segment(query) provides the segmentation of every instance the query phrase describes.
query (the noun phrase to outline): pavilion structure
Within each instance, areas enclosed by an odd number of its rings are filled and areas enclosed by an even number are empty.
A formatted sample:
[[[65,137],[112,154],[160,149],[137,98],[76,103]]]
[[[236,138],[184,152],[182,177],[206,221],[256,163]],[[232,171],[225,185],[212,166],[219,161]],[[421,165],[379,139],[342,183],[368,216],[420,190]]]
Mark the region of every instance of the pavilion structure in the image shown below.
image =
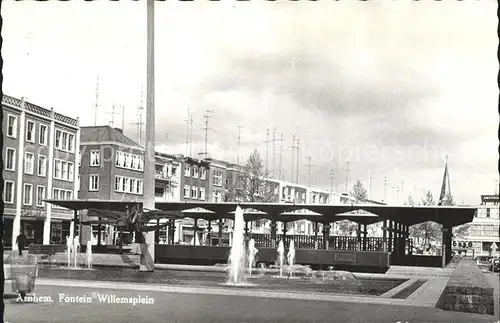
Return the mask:
[[[223,219],[234,219],[234,211],[238,205],[244,210],[245,228],[247,239],[253,238],[259,251],[259,261],[271,263],[276,259],[276,249],[279,241],[283,240],[286,249],[293,238],[296,251],[296,263],[319,267],[333,267],[360,270],[371,267],[377,271],[386,270],[392,265],[424,266],[443,267],[451,260],[452,231],[453,227],[472,222],[476,208],[448,206],[408,206],[362,205],[290,204],[264,203],[237,203],[183,202],[156,202],[154,215],[148,219],[154,224],[162,219],[168,219],[169,241],[165,244],[155,246],[155,262],[166,263],[212,264],[227,261],[230,247],[222,245]],[[412,254],[412,245],[409,236],[409,226],[429,221],[442,225],[442,251],[440,256],[417,256]],[[197,222],[201,219],[208,221],[209,245],[174,245],[175,220],[190,218],[194,220],[194,230],[197,231]],[[47,202],[74,210],[76,225],[78,210],[92,209],[116,211],[123,211],[142,202],[125,201],[49,200]],[[285,224],[281,233],[277,231],[277,222],[288,223],[305,219],[314,223],[314,235],[287,235]],[[331,236],[330,231],[332,223],[343,220],[349,220],[358,224],[357,237]],[[250,234],[247,223],[260,219],[271,220],[271,234]],[[383,237],[367,237],[367,225],[382,222]],[[211,234],[213,226],[218,226],[218,231],[215,236]],[[99,220],[104,221],[108,220],[104,214]],[[318,232],[321,225],[322,232]]]

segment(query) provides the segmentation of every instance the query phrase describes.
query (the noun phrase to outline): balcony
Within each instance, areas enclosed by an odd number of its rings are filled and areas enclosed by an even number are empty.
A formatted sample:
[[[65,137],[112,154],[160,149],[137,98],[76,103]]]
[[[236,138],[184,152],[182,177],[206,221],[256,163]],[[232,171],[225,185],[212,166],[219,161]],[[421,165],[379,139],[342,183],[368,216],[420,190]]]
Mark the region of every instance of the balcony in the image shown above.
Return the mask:
[[[168,173],[164,171],[156,170],[155,173],[155,179],[168,182],[177,183],[177,179],[176,176],[168,176]]]

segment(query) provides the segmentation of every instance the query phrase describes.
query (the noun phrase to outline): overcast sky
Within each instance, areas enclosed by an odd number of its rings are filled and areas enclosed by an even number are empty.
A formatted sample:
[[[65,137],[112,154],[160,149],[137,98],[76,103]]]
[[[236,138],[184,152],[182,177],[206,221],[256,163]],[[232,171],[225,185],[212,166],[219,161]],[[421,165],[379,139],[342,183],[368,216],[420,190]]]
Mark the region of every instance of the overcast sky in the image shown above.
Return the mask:
[[[308,184],[308,155],[311,159],[311,184],[329,190],[331,170],[335,171],[334,187],[343,192],[346,179],[346,162],[350,162],[348,176],[349,191],[357,178],[369,187],[369,171],[371,175],[371,198],[384,199],[384,177],[387,176],[387,199],[396,203],[396,186],[400,186],[399,203],[405,201],[410,193],[417,200],[429,189],[438,198],[446,155],[448,155],[452,194],[459,203],[478,204],[481,194],[493,194],[496,180],[498,115],[496,6],[494,1],[468,2],[320,2],[273,2],[253,1],[248,3],[188,2],[156,2],[155,46],[156,102],[156,144],[170,153],[186,153],[186,123],[189,110],[193,112],[193,154],[204,150],[203,115],[210,109],[208,152],[214,158],[236,161],[238,125],[243,127],[240,152],[242,162],[256,147],[265,159],[266,130],[276,128],[276,137],[284,136],[283,170],[286,181],[292,178],[292,135],[300,138],[299,183]],[[112,107],[116,104],[115,126],[122,127],[121,106],[125,106],[125,134],[137,140],[137,111],[146,79],[146,2],[67,2],[4,2],[2,6],[3,25],[4,93],[18,97],[24,96],[31,102],[80,119],[82,125],[94,125],[97,76],[99,80],[97,124],[110,124]],[[276,174],[279,167],[279,141],[276,145]],[[272,172],[272,144],[269,144],[269,167]]]

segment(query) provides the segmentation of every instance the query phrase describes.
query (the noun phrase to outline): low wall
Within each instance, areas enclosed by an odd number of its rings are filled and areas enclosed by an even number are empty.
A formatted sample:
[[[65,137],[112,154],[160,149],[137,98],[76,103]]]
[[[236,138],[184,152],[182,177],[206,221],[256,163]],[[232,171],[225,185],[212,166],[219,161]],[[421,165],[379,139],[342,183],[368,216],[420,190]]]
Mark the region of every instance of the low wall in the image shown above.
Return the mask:
[[[490,284],[475,262],[468,260],[462,260],[457,266],[441,296],[437,306],[447,311],[452,311],[494,315],[494,291]]]
[[[64,245],[49,245],[37,244],[33,244],[28,246],[28,253],[33,254],[54,254],[57,252],[65,252],[66,250],[66,246]]]
[[[390,266],[390,254],[385,252],[355,251],[312,250],[302,249],[297,249],[295,253],[295,263],[310,266],[314,269],[325,269],[329,266],[333,266],[337,269],[351,270],[373,272],[386,272]],[[200,265],[213,265],[217,263],[228,263],[230,247],[206,246],[164,245],[159,244],[155,246],[155,255],[156,263]],[[277,253],[276,249],[266,248],[259,248],[256,261],[268,264],[274,264],[277,259]]]
[[[391,259],[391,265],[407,266],[424,267],[433,267],[442,268],[442,256],[415,255],[411,255],[397,256],[393,255]]]

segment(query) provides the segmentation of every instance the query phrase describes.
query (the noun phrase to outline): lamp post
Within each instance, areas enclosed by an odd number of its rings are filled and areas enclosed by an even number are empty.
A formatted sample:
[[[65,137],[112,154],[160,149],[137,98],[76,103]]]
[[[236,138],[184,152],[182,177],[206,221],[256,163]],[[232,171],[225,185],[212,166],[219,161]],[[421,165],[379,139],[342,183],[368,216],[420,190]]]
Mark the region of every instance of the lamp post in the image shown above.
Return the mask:
[[[155,97],[154,86],[154,0],[147,0],[147,86],[146,109],[146,138],[144,168],[144,180],[143,191],[144,197],[143,204],[143,208],[153,210],[155,206],[154,183],[155,185],[155,156],[154,152],[155,146],[155,108],[154,101]],[[154,252],[155,246],[154,235],[154,231],[142,233],[143,237],[141,244],[140,271],[154,271]]]

